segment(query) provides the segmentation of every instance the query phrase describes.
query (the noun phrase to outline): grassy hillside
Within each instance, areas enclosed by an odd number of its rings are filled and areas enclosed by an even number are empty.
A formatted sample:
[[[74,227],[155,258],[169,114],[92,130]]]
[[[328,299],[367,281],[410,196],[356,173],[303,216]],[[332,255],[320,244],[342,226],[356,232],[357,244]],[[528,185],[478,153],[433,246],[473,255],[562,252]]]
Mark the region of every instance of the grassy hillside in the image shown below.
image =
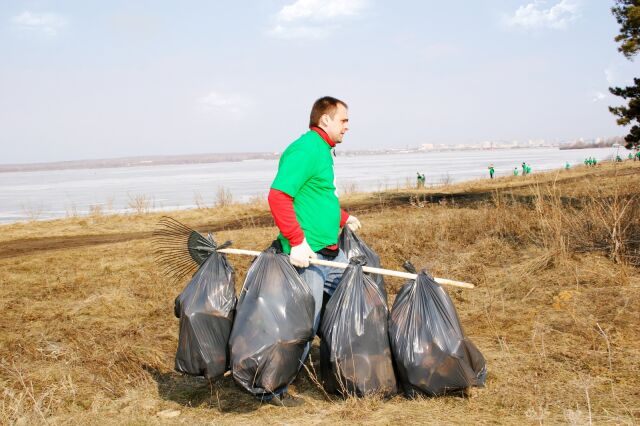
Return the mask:
[[[465,397],[455,396],[409,400],[399,395],[387,401],[374,398],[344,400],[323,395],[312,373],[302,372],[290,390],[307,401],[301,408],[285,409],[260,404],[226,378],[213,383],[172,372],[179,321],[173,317],[173,300],[186,283],[170,284],[154,263],[151,233],[160,215],[92,216],[0,226],[0,423],[103,424],[211,423],[266,422],[303,424],[346,422],[370,423],[413,422],[458,423],[589,422],[635,424],[640,420],[640,334],[637,323],[640,306],[640,164],[628,163],[481,181],[419,190],[409,189],[367,194],[348,194],[342,201],[364,223],[360,235],[380,254],[384,268],[398,269],[406,258],[436,276],[472,282],[478,287],[472,290],[448,289],[466,332],[486,357],[489,370],[486,387]],[[263,249],[277,235],[265,202],[177,212],[170,215],[202,231],[214,230],[217,241],[232,239],[238,248]],[[251,259],[231,256],[240,288]],[[386,279],[391,302],[403,281]],[[318,371],[317,346],[308,369]]]

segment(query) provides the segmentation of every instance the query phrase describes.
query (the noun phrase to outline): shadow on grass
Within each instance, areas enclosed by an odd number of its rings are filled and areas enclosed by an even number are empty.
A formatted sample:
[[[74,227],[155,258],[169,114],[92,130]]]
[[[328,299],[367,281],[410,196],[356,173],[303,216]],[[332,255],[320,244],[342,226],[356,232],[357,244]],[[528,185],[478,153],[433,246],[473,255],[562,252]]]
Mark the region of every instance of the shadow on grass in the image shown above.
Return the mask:
[[[172,371],[164,372],[152,366],[144,365],[143,369],[156,381],[159,394],[161,398],[175,402],[187,407],[196,407],[209,408],[222,413],[246,413],[257,410],[261,405],[265,403],[249,394],[236,385],[231,377],[224,377],[211,381],[202,377],[195,377],[182,374]],[[301,370],[290,387],[294,394],[319,402],[327,402],[328,398],[322,390],[319,379],[319,348],[317,342],[312,346],[311,357],[314,366],[307,360],[306,367]]]
[[[187,407],[197,407],[210,408],[223,413],[245,413],[257,410],[262,403],[258,400],[240,389],[235,385],[231,377],[225,377],[214,380],[210,380],[200,377],[194,377],[171,371],[163,372],[154,367],[144,365],[143,367],[157,383],[158,391],[161,398],[175,402]]]

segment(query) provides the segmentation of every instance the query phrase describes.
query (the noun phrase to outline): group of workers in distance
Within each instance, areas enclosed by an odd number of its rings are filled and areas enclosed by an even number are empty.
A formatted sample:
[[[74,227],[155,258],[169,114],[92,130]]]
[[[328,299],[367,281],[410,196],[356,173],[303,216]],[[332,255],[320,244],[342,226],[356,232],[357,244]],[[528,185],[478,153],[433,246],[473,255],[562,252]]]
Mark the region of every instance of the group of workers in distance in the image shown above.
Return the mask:
[[[629,161],[633,160],[634,161],[640,161],[640,150],[635,153],[635,154],[630,152],[627,157]],[[620,155],[616,155],[616,162],[621,162],[623,161]]]
[[[525,162],[522,162],[521,166],[522,170],[522,176],[525,176],[531,173],[532,171],[531,167]],[[495,173],[493,165],[489,165],[489,170],[490,178],[493,179]],[[512,171],[513,176],[519,176],[520,172],[518,167],[514,167],[513,172]]]
[[[531,167],[526,162],[522,162],[521,166],[522,170],[521,173],[518,167],[513,168],[513,176],[520,176],[518,175],[526,176],[532,172]],[[424,188],[425,184],[425,175],[417,171],[417,189]],[[596,166],[598,162],[596,158],[590,156],[584,160],[585,166]],[[628,153],[628,160],[640,161],[640,150],[635,153]],[[495,168],[493,164],[488,165],[489,176],[492,180],[495,175]],[[571,164],[567,161],[564,166],[565,171],[571,169]],[[617,154],[615,161],[618,162],[622,162],[622,158]]]
[[[585,167],[586,166],[595,166],[597,165],[597,161],[595,157],[589,157],[584,160]]]

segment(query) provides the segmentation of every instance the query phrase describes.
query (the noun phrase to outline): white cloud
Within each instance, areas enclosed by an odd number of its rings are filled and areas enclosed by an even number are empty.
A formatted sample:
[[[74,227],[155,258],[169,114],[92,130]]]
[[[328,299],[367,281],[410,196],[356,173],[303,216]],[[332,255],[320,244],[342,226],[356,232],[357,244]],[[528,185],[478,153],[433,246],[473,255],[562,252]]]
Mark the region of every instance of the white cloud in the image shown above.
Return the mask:
[[[292,3],[284,6],[275,16],[276,23],[267,33],[271,36],[284,39],[319,39],[324,38],[340,28],[337,22],[341,20],[356,17],[362,13],[366,8],[369,0],[297,0]],[[327,28],[327,23],[333,24]]]
[[[325,38],[332,32],[327,27],[313,26],[308,25],[306,26],[290,26],[276,25],[275,27],[268,31],[268,34],[274,37],[285,39],[320,39]]]
[[[204,111],[215,112],[225,112],[237,115],[246,112],[254,103],[251,99],[245,96],[237,94],[224,94],[213,91],[198,100],[198,103]]]
[[[598,102],[606,98],[608,96],[604,93],[599,91],[595,91],[592,95],[592,102]]]
[[[11,18],[11,22],[19,29],[25,31],[39,32],[49,36],[54,36],[63,28],[67,25],[67,19],[60,15],[52,13],[34,14],[28,11],[24,11],[24,12]]]
[[[357,16],[366,6],[366,0],[298,0],[293,3],[285,6],[278,12],[277,19],[282,22],[291,22],[303,19],[311,19],[320,21],[342,17]]]
[[[562,0],[549,8],[545,9],[546,2],[537,0],[536,1],[519,7],[512,16],[507,17],[506,21],[509,26],[530,29],[548,28],[555,29],[565,29],[569,23],[577,19],[580,7],[579,0]]]
[[[616,73],[612,66],[604,70],[604,76],[607,80],[607,84],[610,86],[614,86],[616,79]]]

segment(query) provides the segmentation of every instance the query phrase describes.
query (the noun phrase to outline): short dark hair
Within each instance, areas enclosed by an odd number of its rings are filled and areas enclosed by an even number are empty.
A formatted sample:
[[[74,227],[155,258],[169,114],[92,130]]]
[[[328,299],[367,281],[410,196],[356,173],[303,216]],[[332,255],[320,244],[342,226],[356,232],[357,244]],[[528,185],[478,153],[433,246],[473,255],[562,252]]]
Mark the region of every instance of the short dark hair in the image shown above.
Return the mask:
[[[310,116],[310,121],[309,125],[310,127],[319,125],[319,121],[323,114],[328,114],[332,119],[339,104],[343,105],[346,109],[348,107],[346,103],[336,98],[328,96],[325,96],[315,101],[312,108]]]

